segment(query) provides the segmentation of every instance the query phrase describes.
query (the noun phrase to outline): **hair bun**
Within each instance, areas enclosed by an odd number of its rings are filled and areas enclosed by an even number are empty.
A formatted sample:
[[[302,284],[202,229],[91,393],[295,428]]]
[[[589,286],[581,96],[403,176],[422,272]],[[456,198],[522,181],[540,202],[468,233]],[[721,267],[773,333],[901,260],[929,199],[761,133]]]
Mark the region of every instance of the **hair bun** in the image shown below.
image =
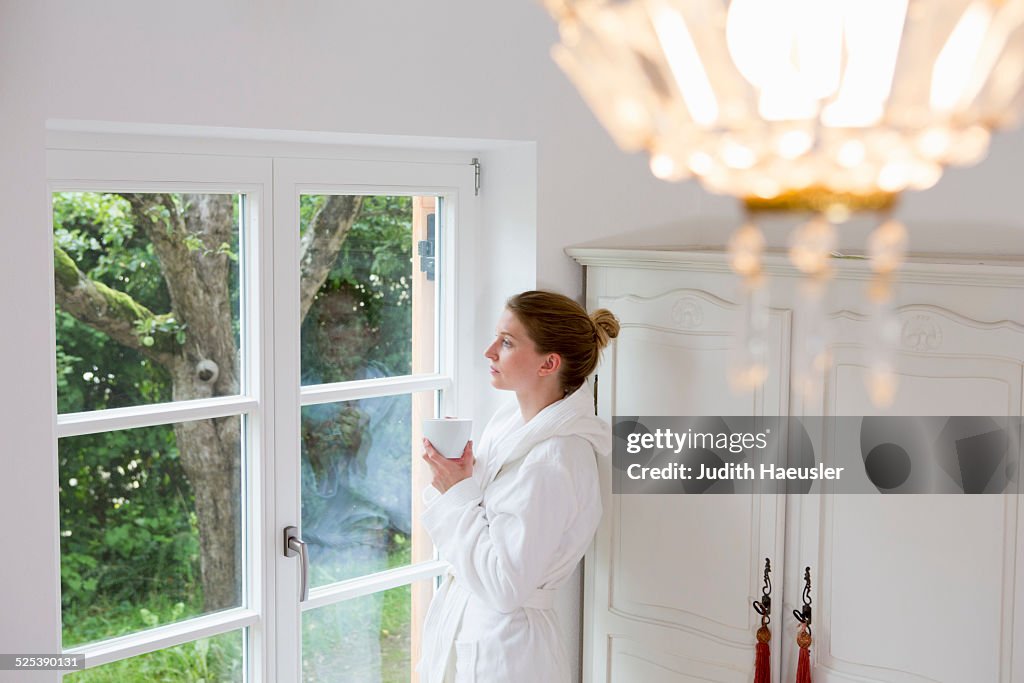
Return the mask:
[[[618,320],[610,310],[602,308],[596,310],[590,314],[590,318],[595,328],[597,335],[598,346],[602,349],[607,346],[609,340],[618,336],[620,329],[620,325]]]

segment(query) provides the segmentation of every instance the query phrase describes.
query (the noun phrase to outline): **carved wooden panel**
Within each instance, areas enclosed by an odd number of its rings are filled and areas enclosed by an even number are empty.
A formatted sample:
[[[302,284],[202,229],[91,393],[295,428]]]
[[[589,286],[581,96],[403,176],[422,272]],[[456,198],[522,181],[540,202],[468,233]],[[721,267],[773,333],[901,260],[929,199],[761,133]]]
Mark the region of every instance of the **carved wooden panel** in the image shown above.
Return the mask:
[[[1011,673],[1011,657],[1014,650],[1013,611],[1021,606],[1019,496],[962,495],[826,496],[804,516],[799,532],[802,560],[816,569],[816,682],[861,681],[961,683],[1018,681],[1022,672]],[[906,306],[898,311],[901,332],[896,360],[900,385],[894,405],[883,412],[890,415],[1020,415],[1024,358],[1024,326],[1008,321],[983,322],[937,306]],[[845,311],[837,316],[839,342],[834,347],[835,364],[827,377],[823,406],[830,415],[870,415],[882,412],[869,402],[865,388],[864,343],[873,328],[871,320]],[[1008,463],[1019,472],[1020,450],[1009,453]]]
[[[639,672],[656,680],[739,680],[752,673],[751,634],[757,629],[751,603],[759,589],[764,556],[769,555],[781,562],[783,503],[782,497],[727,495],[633,495],[606,497],[606,514],[595,549],[595,631],[633,636],[645,644],[662,642],[662,649],[616,655],[594,653],[598,681],[608,674],[618,681],[647,680]],[[780,375],[776,375],[763,390],[734,396],[725,385],[738,313],[736,305],[701,290],[685,289],[650,298],[630,296],[602,298],[598,303],[618,315],[622,328],[600,373],[603,415],[778,415],[784,406]],[[775,367],[787,368],[789,311],[772,311],[769,341]],[[718,678],[693,678],[693,667],[673,668],[665,653],[689,656],[718,672]]]

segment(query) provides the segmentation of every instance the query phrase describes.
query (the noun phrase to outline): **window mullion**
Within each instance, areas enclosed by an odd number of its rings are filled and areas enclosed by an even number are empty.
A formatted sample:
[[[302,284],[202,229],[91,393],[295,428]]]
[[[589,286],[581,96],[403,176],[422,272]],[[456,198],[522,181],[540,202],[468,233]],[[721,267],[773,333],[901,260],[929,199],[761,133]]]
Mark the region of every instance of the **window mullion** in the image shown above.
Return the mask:
[[[446,561],[434,560],[344,581],[312,590],[309,599],[301,603],[302,610],[307,611],[348,600],[406,585],[425,579],[429,579],[443,574],[449,566]]]
[[[301,405],[306,406],[337,402],[417,393],[423,391],[443,390],[453,386],[452,378],[441,375],[423,375],[353,381],[302,388]]]
[[[257,399],[241,396],[228,396],[175,402],[166,404],[159,404],[63,414],[57,417],[57,437],[62,438],[144,427],[148,427],[204,419],[212,419],[250,413],[258,407]]]
[[[259,614],[252,609],[239,608],[200,617],[186,621],[155,628],[141,632],[92,644],[66,649],[63,654],[84,656],[86,668],[91,668],[195,641],[254,626],[259,622]]]

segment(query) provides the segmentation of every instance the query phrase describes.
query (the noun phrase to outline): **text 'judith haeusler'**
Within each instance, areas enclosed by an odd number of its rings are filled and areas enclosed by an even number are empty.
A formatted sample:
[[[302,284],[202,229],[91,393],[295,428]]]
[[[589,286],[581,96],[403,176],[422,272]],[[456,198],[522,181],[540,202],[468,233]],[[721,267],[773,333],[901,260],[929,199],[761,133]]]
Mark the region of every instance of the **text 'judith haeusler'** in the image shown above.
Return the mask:
[[[712,417],[616,416],[613,421],[613,494],[718,494],[741,493],[791,494],[822,493],[890,493],[996,494],[1017,493],[1021,460],[1021,417],[830,417],[776,418],[723,416]]]

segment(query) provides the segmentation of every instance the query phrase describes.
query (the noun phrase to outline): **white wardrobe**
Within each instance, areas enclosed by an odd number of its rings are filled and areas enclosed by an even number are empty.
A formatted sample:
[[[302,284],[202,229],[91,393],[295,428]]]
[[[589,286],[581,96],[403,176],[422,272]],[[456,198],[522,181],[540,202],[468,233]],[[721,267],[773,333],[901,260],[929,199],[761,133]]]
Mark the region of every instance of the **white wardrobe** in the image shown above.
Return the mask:
[[[764,557],[772,558],[774,580],[771,651],[774,682],[794,681],[797,655],[793,609],[800,607],[804,567],[811,566],[814,643],[811,650],[814,683],[1024,683],[1024,510],[1019,495],[610,495],[611,462],[601,463],[606,515],[585,565],[583,672],[585,683],[751,683],[753,675],[755,633],[760,621],[750,603],[760,597]],[[835,328],[832,365],[819,395],[803,398],[790,393],[791,348],[805,324],[795,312],[797,276],[780,254],[765,258],[771,289],[770,375],[764,388],[742,396],[731,393],[726,381],[733,331],[737,329],[736,280],[720,250],[584,247],[566,250],[585,268],[587,308],[608,307],[619,317],[623,328],[598,369],[598,410],[607,420],[616,415],[876,415],[865,390],[865,346],[873,327],[863,311],[870,269],[858,259],[838,259],[827,305]],[[897,295],[900,341],[897,362],[900,387],[889,415],[1021,415],[1024,408],[1024,261],[937,258],[912,260],[903,269]],[[1007,474],[1020,478],[1019,450]]]

